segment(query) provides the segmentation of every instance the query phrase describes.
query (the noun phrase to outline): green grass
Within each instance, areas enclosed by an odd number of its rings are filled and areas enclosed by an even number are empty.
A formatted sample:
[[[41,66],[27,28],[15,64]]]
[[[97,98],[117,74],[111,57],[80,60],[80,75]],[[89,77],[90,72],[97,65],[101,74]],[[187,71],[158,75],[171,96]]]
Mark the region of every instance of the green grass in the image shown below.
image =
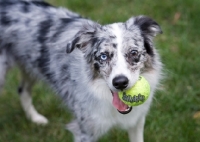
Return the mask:
[[[105,24],[114,22],[125,21],[133,15],[147,15],[155,19],[161,26],[164,33],[156,38],[155,41],[165,67],[165,78],[162,83],[162,90],[157,92],[149,114],[146,119],[144,135],[146,142],[194,142],[199,142],[200,138],[200,120],[193,120],[193,114],[200,109],[200,42],[199,38],[200,32],[200,20],[199,16],[200,12],[200,0],[178,0],[174,1],[148,0],[101,0],[97,1],[89,0],[48,0],[54,5],[66,7],[73,10],[102,24]],[[5,142],[71,142],[73,138],[70,132],[64,129],[66,123],[70,122],[72,117],[62,105],[60,100],[45,86],[41,83],[38,83],[33,90],[33,100],[37,110],[46,116],[50,122],[47,126],[38,126],[27,120],[21,108],[16,90],[20,77],[18,70],[14,69],[7,77],[7,81],[3,91],[0,97],[0,141]],[[114,128],[98,141],[101,142],[124,142],[128,141],[128,136],[126,132]]]

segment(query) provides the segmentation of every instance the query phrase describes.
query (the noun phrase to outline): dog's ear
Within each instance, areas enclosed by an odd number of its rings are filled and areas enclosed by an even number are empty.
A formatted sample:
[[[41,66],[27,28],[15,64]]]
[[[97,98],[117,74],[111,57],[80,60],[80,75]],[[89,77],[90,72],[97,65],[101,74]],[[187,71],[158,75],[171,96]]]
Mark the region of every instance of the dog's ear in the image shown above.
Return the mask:
[[[144,16],[139,16],[137,17],[133,17],[128,20],[125,24],[126,24],[127,29],[132,30],[134,30],[136,27],[140,29],[142,37],[144,38],[144,46],[147,52],[150,56],[153,56],[154,55],[153,42],[152,43],[153,37],[154,37],[158,34],[161,34],[162,32],[161,28],[160,27],[157,22],[156,22],[152,19],[148,17]]]
[[[92,42],[95,38],[94,36],[98,29],[99,29],[100,25],[96,23],[86,23],[85,26],[84,24],[80,30],[71,41],[67,44],[67,48],[66,51],[67,53],[71,53],[75,48],[77,48],[83,51],[85,51],[89,45],[90,47],[92,43]]]
[[[129,19],[126,23],[127,27],[130,29],[134,28],[136,26],[141,30],[143,35],[154,37],[158,34],[161,34],[162,32],[162,31],[158,23],[152,19],[148,17],[144,16],[136,16],[138,17],[133,17]]]

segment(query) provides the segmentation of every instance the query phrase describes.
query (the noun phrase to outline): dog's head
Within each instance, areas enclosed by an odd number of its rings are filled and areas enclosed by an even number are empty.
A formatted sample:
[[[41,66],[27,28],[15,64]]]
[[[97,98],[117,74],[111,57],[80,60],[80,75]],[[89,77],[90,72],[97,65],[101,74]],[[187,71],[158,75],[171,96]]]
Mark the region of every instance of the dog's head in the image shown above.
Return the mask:
[[[153,44],[153,39],[157,34],[162,32],[159,25],[155,21],[150,18],[143,16],[139,16],[130,18],[127,22],[123,23],[116,23],[108,25],[102,26],[97,23],[87,24],[79,31],[75,37],[67,46],[67,51],[68,53],[72,52],[76,47],[83,51],[87,62],[91,64],[91,66],[93,73],[93,78],[103,78],[106,82],[113,95],[113,103],[116,108],[121,112],[125,112],[126,113],[130,111],[130,108],[124,104],[120,104],[117,92],[127,89],[131,87],[135,84],[138,79],[140,74],[144,71],[151,68],[154,61],[155,50]]]

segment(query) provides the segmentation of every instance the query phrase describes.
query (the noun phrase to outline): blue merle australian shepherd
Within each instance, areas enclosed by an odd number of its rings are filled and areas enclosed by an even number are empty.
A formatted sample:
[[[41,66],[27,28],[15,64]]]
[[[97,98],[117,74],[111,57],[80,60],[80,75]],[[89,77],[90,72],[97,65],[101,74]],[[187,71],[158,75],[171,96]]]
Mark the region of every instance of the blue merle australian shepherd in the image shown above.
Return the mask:
[[[158,54],[153,42],[154,37],[158,34],[162,32],[160,27],[155,21],[150,18],[143,16],[132,17],[125,22],[113,23],[114,24],[103,25],[85,18],[64,8],[57,8],[44,2],[34,1],[6,0],[0,0],[0,88],[4,83],[6,73],[13,65],[17,65],[20,69],[22,73],[22,81],[19,90],[20,98],[22,106],[28,118],[35,123],[45,124],[49,121],[43,116],[37,112],[32,103],[31,96],[31,89],[37,79],[45,81],[59,96],[74,114],[75,119],[66,126],[73,133],[75,142],[94,142],[102,135],[114,126],[118,126],[128,131],[129,137],[131,142],[143,142],[143,133],[145,118],[153,98],[153,95],[159,83],[161,76],[162,65]],[[151,94],[147,101],[141,105],[134,107],[129,107],[121,101],[118,96],[119,91],[128,89],[135,84],[140,75],[144,76],[149,82],[151,89]]]

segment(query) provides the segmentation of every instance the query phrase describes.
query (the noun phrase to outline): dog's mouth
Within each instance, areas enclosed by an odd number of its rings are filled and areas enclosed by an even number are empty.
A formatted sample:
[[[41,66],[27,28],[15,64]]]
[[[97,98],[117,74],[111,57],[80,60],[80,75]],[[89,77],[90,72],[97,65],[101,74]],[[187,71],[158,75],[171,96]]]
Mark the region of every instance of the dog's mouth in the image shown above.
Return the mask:
[[[113,96],[113,102],[112,103],[115,108],[122,114],[128,114],[130,111],[131,113],[132,107],[127,105],[121,101],[119,97],[118,92],[112,92],[111,90],[111,92]]]

